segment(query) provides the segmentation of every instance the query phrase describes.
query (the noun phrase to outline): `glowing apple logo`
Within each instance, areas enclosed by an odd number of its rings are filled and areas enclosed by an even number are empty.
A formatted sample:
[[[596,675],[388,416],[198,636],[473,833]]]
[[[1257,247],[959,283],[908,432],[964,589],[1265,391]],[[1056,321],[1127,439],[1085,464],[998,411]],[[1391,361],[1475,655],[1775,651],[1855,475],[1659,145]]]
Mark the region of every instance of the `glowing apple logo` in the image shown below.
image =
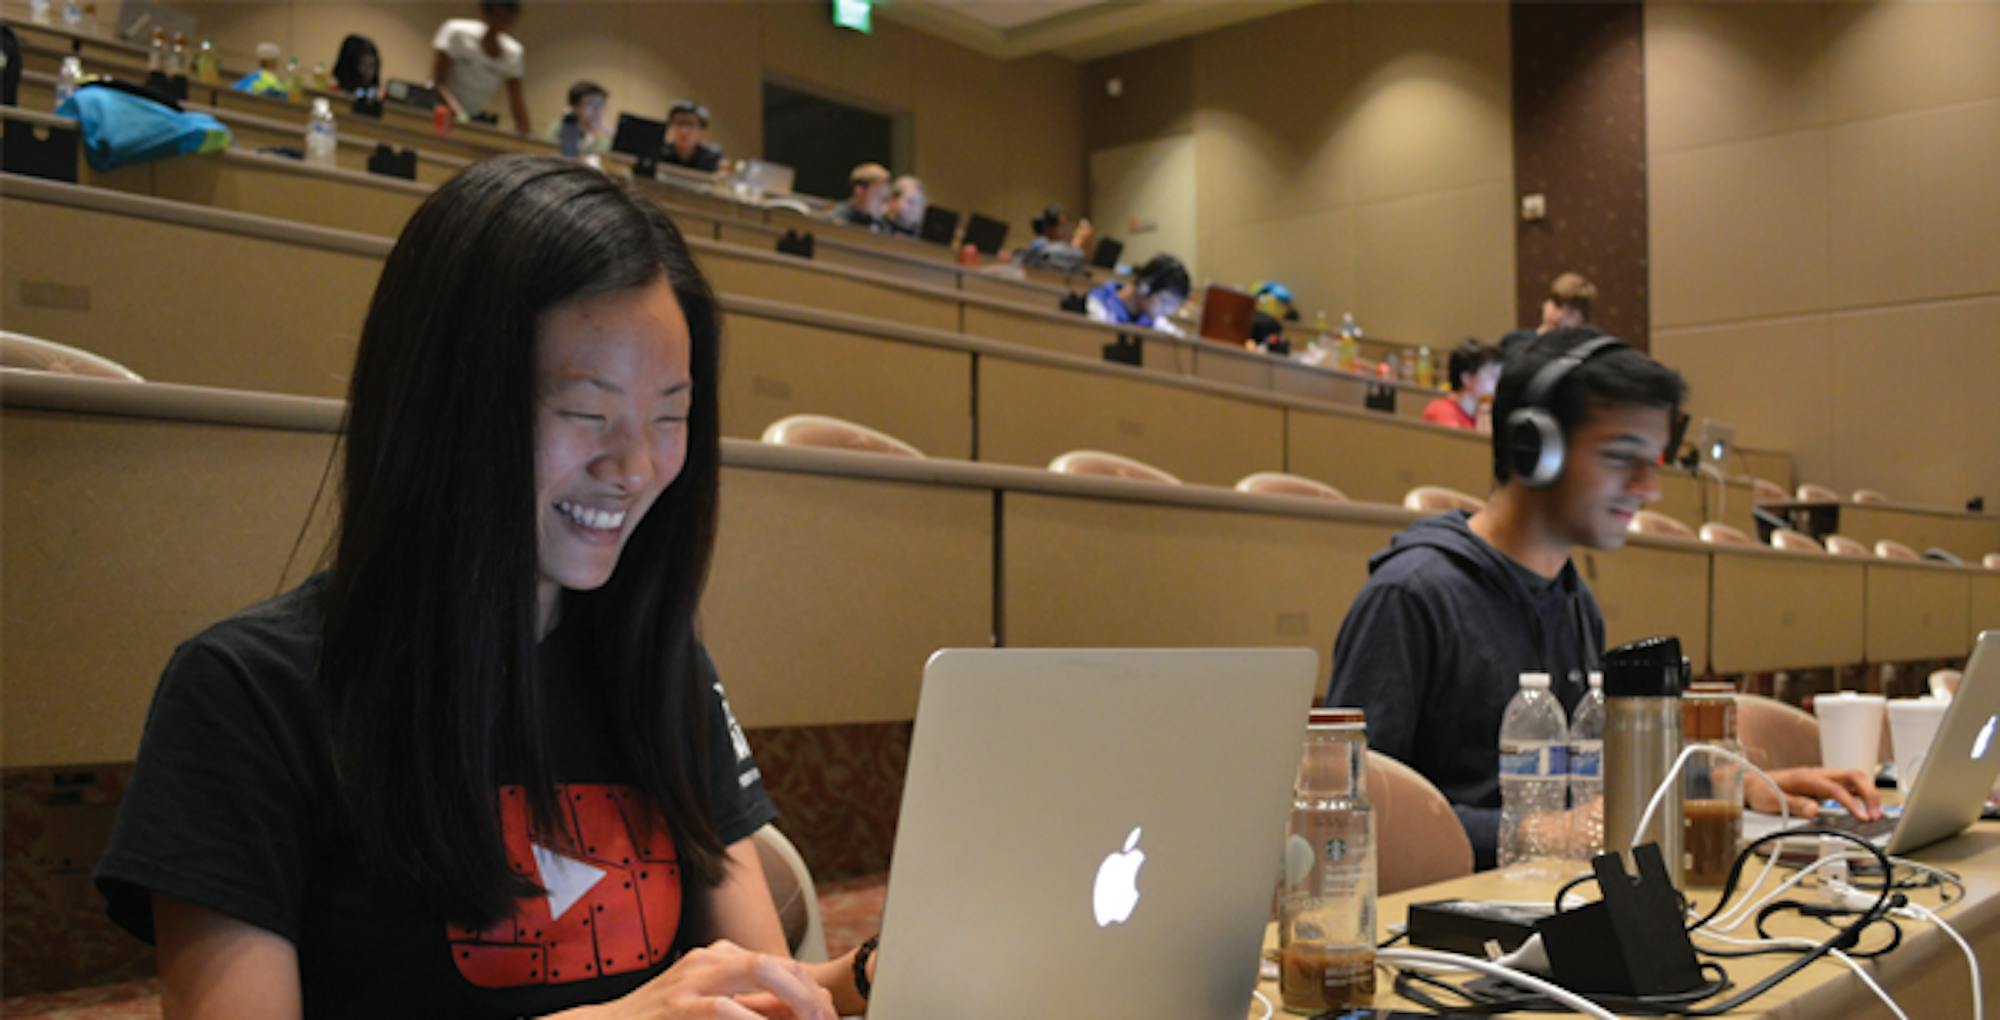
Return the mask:
[[[1093,905],[1096,922],[1101,927],[1123,923],[1131,916],[1140,898],[1136,885],[1138,873],[1145,860],[1144,852],[1135,848],[1141,836],[1141,828],[1135,827],[1128,836],[1121,851],[1107,855],[1097,872],[1093,893]]]
[[[2000,722],[2000,717],[1990,716],[1988,720],[1977,736],[1971,752],[1971,756],[1975,761],[1985,757],[1996,728],[1996,722]]]

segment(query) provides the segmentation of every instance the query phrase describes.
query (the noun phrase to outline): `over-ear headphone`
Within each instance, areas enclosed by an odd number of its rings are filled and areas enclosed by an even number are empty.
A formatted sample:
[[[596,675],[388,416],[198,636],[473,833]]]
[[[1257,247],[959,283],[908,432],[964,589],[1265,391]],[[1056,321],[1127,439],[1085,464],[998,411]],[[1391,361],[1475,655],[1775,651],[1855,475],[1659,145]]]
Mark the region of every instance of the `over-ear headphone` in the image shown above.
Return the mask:
[[[1593,338],[1576,345],[1538,370],[1526,387],[1521,406],[1510,412],[1504,424],[1511,477],[1530,489],[1550,487],[1561,475],[1565,465],[1566,439],[1559,421],[1546,404],[1567,375],[1599,353],[1627,347],[1619,338],[1607,335]]]

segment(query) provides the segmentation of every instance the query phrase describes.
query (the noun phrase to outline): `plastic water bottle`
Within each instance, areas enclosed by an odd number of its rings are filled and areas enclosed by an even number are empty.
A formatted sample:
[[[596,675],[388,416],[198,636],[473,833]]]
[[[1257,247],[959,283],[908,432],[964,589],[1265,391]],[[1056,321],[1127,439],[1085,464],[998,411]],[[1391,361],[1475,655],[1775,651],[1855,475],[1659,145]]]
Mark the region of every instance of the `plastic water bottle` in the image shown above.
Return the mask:
[[[1567,842],[1566,822],[1568,729],[1560,703],[1551,692],[1548,673],[1522,673],[1518,691],[1503,714],[1499,743],[1499,771],[1502,805],[1497,862],[1502,866],[1528,863],[1521,873],[1540,878],[1555,877],[1564,872],[1557,860],[1564,856]]]
[[[63,105],[78,89],[82,82],[83,73],[80,57],[72,55],[64,57],[59,70],[54,96],[56,109],[60,110]]]
[[[1603,851],[1603,739],[1606,719],[1602,672],[1592,671],[1589,675],[1589,688],[1576,707],[1569,726],[1570,826],[1570,857],[1587,861]]]
[[[305,137],[306,161],[310,164],[328,167],[336,166],[337,138],[337,126],[329,99],[322,96],[313,99]]]
[[[77,0],[65,0],[62,10],[63,27],[72,31],[80,30],[83,22],[83,14],[82,9]]]
[[[51,24],[51,0],[31,0],[30,7],[31,19],[34,23],[46,25]]]
[[[211,37],[204,36],[201,40],[194,60],[195,79],[205,83],[214,83],[219,81],[219,64]]]

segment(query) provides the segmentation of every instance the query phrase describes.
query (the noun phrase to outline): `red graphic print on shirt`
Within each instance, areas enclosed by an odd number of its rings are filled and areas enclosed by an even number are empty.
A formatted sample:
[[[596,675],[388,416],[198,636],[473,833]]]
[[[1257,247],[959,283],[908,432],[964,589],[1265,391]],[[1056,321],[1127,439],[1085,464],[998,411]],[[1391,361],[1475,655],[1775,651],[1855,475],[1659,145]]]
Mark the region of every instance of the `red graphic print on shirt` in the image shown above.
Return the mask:
[[[453,958],[461,975],[475,986],[491,989],[574,982],[648,968],[665,961],[678,927],[682,893],[674,844],[665,826],[632,788],[623,785],[571,784],[556,787],[577,838],[577,845],[560,851],[530,840],[529,809],[520,786],[507,786],[500,789],[501,823],[510,866],[547,889],[547,895],[521,898],[513,918],[480,932],[448,925]]]

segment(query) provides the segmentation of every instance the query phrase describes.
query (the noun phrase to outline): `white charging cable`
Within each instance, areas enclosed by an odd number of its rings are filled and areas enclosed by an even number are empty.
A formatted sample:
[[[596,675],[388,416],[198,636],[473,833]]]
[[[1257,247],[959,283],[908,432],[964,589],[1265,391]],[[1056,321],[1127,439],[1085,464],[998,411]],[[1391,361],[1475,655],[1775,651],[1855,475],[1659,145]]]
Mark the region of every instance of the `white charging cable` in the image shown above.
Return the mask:
[[[1732,908],[1730,913],[1738,916],[1727,923],[1720,923],[1719,919],[1704,926],[1701,931],[1716,933],[1733,931],[1756,914],[1758,910],[1814,873],[1837,864],[1846,864],[1846,857],[1830,856],[1822,858],[1799,870],[1762,897],[1754,897],[1755,886],[1745,891],[1744,898],[1738,908]],[[1874,897],[1870,896],[1864,907],[1873,905]]]
[[[1956,930],[1930,909],[1912,901],[1906,901],[1903,906],[1892,909],[1890,913],[1904,918],[1929,922],[1940,929],[1958,945],[1966,957],[1970,969],[1973,1009],[1972,1020],[1983,1020],[1983,992],[1981,975],[1975,952]],[[1872,907],[1878,898],[1875,894],[1840,881],[1828,883],[1828,891],[1839,904],[1854,909],[1864,910]]]
[[[1628,850],[1637,846],[1667,794],[1674,786],[1685,764],[1698,752],[1736,762],[1770,787],[1775,794],[1780,808],[1781,828],[1789,828],[1790,820],[1788,797],[1782,787],[1764,771],[1746,758],[1723,748],[1705,744],[1691,744],[1683,749],[1653,793],[1632,835]],[[1743,904],[1748,905],[1750,894],[1768,878],[1783,851],[1785,840],[1779,840],[1771,848],[1763,868],[1745,892]],[[1740,905],[1712,920],[1710,924],[1723,924],[1723,930],[1732,930],[1751,914]]]
[[[1828,949],[1828,954],[1846,964],[1861,981],[1878,997],[1898,1020],[1909,1020],[1908,1016],[1902,1009],[1858,962],[1839,949]],[[1820,944],[1808,939],[1788,936],[1768,939],[1742,939],[1702,930],[1704,936],[1734,945],[1753,948],[1764,947],[1796,947],[1808,949],[1818,948]]]
[[[1983,1020],[1983,997],[1981,973],[1975,952],[1969,944],[1960,934],[1933,911],[1912,901],[1891,912],[1925,920],[1942,930],[1960,947],[1966,957],[1970,971],[1973,1009],[1973,1020]]]
[[[1548,996],[1565,1007],[1600,1020],[1619,1020],[1614,1015],[1595,1003],[1540,977],[1477,958],[1451,953],[1409,948],[1377,949],[1378,961],[1419,969],[1450,969],[1474,971],[1507,981]]]
[[[1262,1016],[1257,1020],[1272,1020],[1275,1014],[1275,1007],[1271,1000],[1263,994],[1261,990],[1253,989],[1252,994],[1255,1001],[1262,1006],[1263,1010]]]

